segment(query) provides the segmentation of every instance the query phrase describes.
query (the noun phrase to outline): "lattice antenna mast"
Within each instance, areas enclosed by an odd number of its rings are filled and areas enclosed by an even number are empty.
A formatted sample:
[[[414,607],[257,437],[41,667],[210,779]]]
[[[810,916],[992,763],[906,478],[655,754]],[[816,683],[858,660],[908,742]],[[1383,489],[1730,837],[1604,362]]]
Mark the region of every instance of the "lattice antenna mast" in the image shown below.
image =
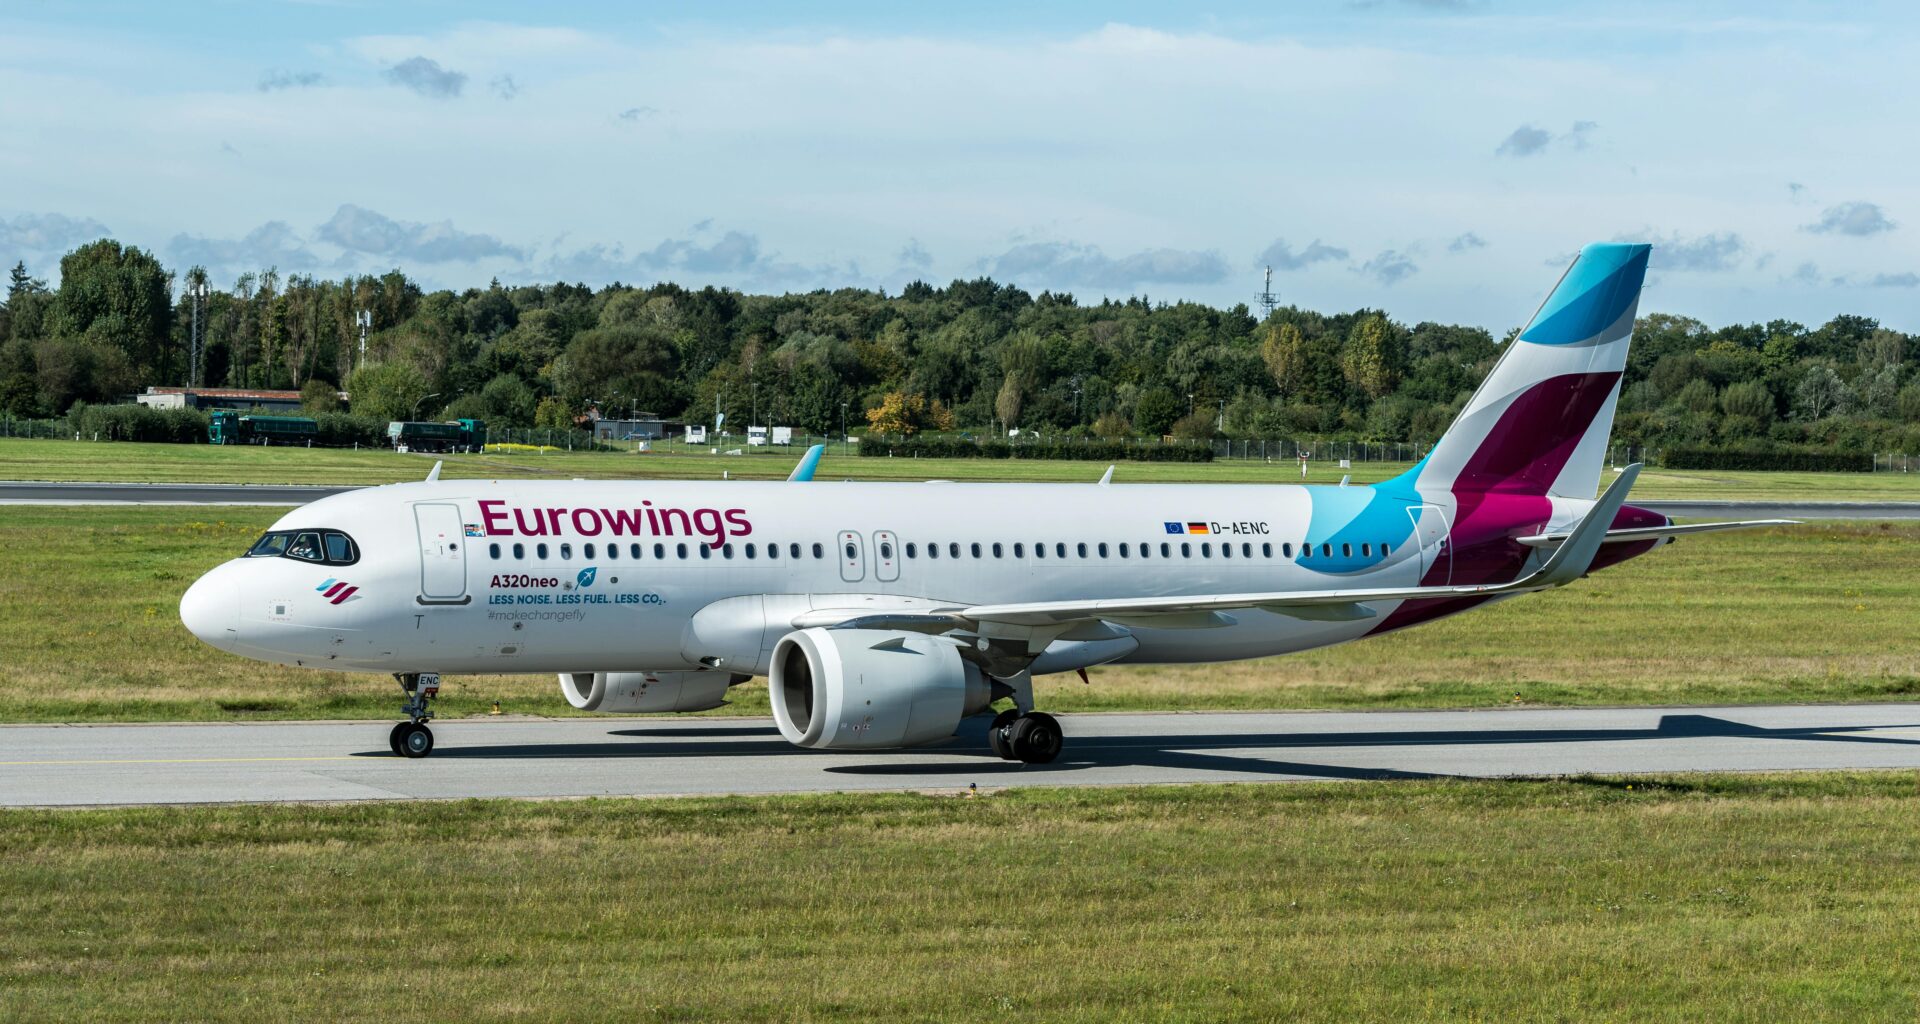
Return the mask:
[[[1278,297],[1272,290],[1272,269],[1270,265],[1265,268],[1265,278],[1262,292],[1257,297],[1264,314],[1263,318],[1270,318],[1278,304]]]

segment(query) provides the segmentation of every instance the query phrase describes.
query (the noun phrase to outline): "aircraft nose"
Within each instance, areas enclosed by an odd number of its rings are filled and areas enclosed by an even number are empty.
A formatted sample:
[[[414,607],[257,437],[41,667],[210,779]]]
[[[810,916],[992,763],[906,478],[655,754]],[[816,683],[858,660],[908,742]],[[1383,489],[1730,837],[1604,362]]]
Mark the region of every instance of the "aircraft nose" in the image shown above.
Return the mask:
[[[237,636],[239,613],[238,590],[231,579],[221,579],[229,574],[227,567],[222,566],[207,573],[189,587],[180,600],[181,623],[200,640],[218,648],[228,648]]]

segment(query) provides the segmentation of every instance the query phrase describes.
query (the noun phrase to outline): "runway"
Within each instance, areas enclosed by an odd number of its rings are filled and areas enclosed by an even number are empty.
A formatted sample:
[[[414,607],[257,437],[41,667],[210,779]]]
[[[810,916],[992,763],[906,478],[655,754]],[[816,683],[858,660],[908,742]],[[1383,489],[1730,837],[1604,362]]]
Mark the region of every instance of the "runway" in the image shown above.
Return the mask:
[[[941,746],[902,752],[818,752],[795,749],[779,737],[770,720],[726,718],[473,719],[435,723],[437,750],[423,761],[397,758],[386,749],[389,722],[0,726],[0,805],[41,806],[483,798],[524,798],[900,790],[1178,783],[1890,768],[1920,769],[1920,704],[1690,708],[1498,709],[1462,711],[1113,714],[1060,716],[1069,741],[1059,763],[1031,767],[996,759],[985,750],[982,719],[968,720],[960,736]]]
[[[358,488],[350,486],[219,484],[168,484],[85,482],[7,482],[0,482],[0,504],[95,505],[142,504],[162,505],[295,506]],[[1676,518],[1695,519],[1734,517],[1812,519],[1920,519],[1920,502],[1858,502],[1650,500],[1633,504]]]

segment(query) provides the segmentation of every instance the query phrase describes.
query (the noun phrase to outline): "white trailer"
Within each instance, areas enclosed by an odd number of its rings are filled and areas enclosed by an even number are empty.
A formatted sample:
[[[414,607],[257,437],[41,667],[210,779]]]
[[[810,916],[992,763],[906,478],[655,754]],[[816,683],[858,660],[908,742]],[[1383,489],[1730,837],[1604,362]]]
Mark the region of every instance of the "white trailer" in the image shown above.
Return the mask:
[[[793,427],[777,426],[772,428],[772,445],[789,446],[792,444]]]

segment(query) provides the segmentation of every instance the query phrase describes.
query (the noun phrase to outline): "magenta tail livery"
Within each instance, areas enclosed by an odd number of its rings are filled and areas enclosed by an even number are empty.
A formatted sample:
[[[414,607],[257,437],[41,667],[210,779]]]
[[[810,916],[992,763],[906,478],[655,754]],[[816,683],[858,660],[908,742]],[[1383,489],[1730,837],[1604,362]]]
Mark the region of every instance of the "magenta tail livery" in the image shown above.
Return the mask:
[[[1600,243],[1584,249],[1429,456],[1403,475],[1374,486],[811,483],[807,464],[788,482],[511,482],[432,479],[330,496],[287,514],[243,556],[213,569],[181,598],[182,621],[206,643],[252,659],[307,667],[394,674],[409,698],[391,739],[396,753],[423,757],[433,746],[426,724],[441,673],[554,673],[575,708],[612,713],[699,711],[722,704],[729,686],[768,675],[776,722],[790,742],[818,748],[895,748],[945,740],[966,717],[1010,699],[988,733],[996,754],[1030,762],[1052,761],[1063,745],[1058,722],[1033,708],[1032,676],[1112,663],[1205,662],[1270,656],[1346,642],[1572,581],[1687,533],[1760,523],[1681,525],[1623,502],[1639,467],[1629,467],[1596,500],[1649,247]]]

